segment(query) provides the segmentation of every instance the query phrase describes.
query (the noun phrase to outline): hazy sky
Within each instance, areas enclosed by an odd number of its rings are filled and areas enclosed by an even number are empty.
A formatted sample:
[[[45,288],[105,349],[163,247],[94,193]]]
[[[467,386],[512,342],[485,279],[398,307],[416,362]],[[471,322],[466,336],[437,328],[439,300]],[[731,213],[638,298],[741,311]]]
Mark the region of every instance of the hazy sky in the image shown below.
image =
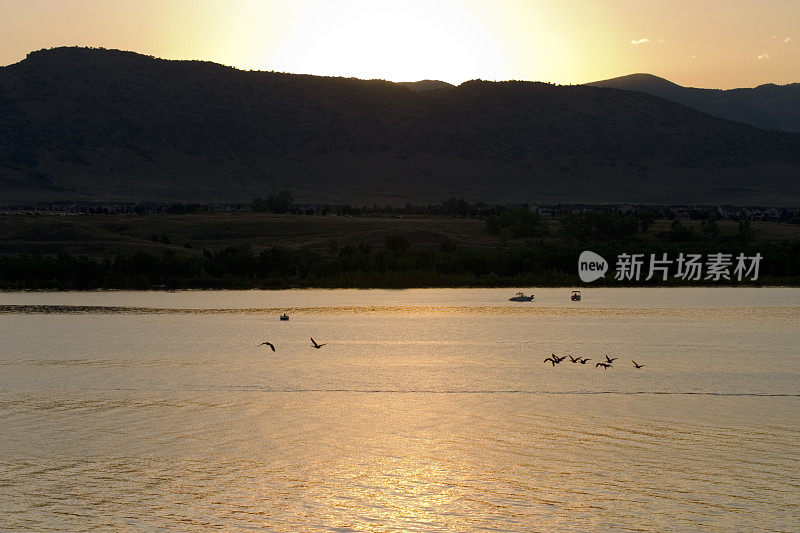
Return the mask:
[[[242,68],[408,81],[430,78],[456,83],[475,78],[494,80],[517,79],[572,83],[581,83],[637,72],[650,72],[684,85],[720,88],[754,86],[765,82],[784,83],[800,81],[800,0],[265,0],[0,0],[0,66],[20,61],[31,50],[66,45],[77,45],[124,49],[171,59],[204,59]]]

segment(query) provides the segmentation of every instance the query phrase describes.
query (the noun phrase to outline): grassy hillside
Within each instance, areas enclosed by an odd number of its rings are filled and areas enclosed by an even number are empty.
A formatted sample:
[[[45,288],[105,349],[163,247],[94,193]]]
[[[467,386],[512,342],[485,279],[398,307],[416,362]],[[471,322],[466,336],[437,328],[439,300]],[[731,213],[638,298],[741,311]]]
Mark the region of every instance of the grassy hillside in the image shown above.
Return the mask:
[[[185,215],[125,215],[50,216],[0,215],[0,255],[27,254],[55,254],[62,252],[99,258],[119,253],[132,254],[140,251],[155,254],[171,251],[181,254],[195,254],[204,249],[216,251],[229,247],[249,246],[256,252],[277,246],[328,251],[334,241],[337,248],[366,244],[374,248],[384,246],[387,236],[403,235],[415,250],[439,249],[445,242],[461,248],[487,249],[502,246],[521,246],[532,240],[528,238],[501,237],[488,232],[485,220],[478,218],[418,217],[394,218],[245,214],[189,214]],[[765,243],[784,240],[800,242],[800,225],[771,222],[752,222],[755,241]],[[534,240],[557,244],[563,242],[560,219],[544,219],[545,231]],[[669,231],[673,221],[657,219],[647,232],[636,235],[636,240],[645,243],[658,242],[660,233]],[[717,222],[721,235],[736,236],[738,223],[726,220]],[[682,225],[699,235],[703,234],[702,221],[683,220]]]
[[[433,218],[360,218],[355,217],[242,214],[199,214],[195,215],[163,215],[35,216],[13,215],[0,216],[0,246],[5,254],[21,254],[30,253],[55,254],[61,251],[97,257],[107,254],[139,252],[160,253],[166,250],[189,254],[205,248],[215,250],[230,246],[250,245],[256,251],[275,246],[327,250],[333,240],[340,246],[365,244],[382,247],[386,237],[395,234],[405,235],[415,248],[439,248],[443,241],[470,248],[495,246],[500,240],[485,231],[485,222],[479,219]]]

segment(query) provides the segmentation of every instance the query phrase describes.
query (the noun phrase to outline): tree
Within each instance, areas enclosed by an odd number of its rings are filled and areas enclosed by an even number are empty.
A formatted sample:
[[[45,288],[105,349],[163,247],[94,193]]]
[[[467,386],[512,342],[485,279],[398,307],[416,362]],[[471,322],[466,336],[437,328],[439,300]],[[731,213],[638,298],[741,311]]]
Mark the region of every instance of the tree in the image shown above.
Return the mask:
[[[275,213],[285,213],[290,212],[294,202],[294,200],[289,190],[283,190],[276,194],[274,193],[270,193],[266,201],[268,211]]]
[[[692,238],[692,234],[690,230],[684,226],[680,220],[676,219],[671,223],[671,230],[668,235],[670,242],[689,242]]]

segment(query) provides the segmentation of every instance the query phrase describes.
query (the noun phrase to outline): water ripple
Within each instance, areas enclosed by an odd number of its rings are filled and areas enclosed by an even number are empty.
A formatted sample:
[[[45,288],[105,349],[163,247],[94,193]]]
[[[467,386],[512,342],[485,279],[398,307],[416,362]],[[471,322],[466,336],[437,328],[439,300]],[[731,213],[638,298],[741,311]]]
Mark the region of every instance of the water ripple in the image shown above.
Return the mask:
[[[106,306],[61,305],[6,305],[0,305],[0,314],[78,314],[133,315],[271,315],[285,313],[315,315],[432,315],[451,316],[455,315],[579,317],[583,316],[606,317],[669,318],[695,319],[710,318],[733,320],[795,320],[800,313],[800,306],[777,306],[771,307],[755,306],[699,308],[673,308],[583,307],[577,308],[492,305],[445,306],[393,305],[371,305],[298,307],[216,308],[181,308],[159,307]]]

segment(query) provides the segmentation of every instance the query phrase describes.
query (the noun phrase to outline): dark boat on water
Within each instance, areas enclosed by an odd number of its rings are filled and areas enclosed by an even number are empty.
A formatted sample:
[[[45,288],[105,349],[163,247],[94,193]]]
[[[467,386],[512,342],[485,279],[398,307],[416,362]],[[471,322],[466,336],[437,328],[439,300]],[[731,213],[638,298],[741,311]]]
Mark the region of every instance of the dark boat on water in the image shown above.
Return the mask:
[[[532,294],[529,296],[525,296],[525,294],[521,292],[519,292],[513,297],[509,298],[509,301],[514,301],[525,302],[534,300],[534,295]]]

